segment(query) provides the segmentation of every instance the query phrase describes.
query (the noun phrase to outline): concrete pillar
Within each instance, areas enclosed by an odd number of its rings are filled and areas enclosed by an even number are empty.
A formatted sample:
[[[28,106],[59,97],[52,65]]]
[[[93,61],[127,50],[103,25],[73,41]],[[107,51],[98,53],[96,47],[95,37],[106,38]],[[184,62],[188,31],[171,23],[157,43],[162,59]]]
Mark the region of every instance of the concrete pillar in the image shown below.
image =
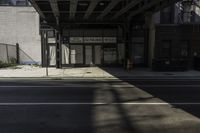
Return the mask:
[[[154,57],[155,47],[155,35],[156,31],[154,18],[152,13],[151,12],[147,12],[149,13],[146,13],[145,18],[145,26],[148,30],[149,33],[148,34],[149,38],[148,43],[148,66],[151,67],[152,67],[152,61]]]
[[[56,68],[62,68],[62,62],[61,47],[61,31],[60,24],[60,20],[59,16],[56,16]]]
[[[19,52],[20,48],[19,50],[19,45],[20,44],[16,43],[16,63],[19,64],[20,62],[20,58],[19,54],[20,50]]]
[[[61,39],[60,32],[56,31],[56,68],[61,68],[61,63],[62,59],[61,52],[61,41],[60,37]]]

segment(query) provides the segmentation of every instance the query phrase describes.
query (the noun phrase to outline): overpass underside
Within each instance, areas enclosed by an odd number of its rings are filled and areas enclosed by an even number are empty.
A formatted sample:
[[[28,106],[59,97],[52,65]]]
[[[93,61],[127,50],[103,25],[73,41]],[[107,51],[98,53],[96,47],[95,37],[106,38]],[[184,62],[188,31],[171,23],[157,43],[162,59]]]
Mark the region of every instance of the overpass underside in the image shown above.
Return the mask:
[[[131,39],[132,30],[133,25],[139,23],[145,25],[147,30],[151,26],[150,22],[152,14],[178,1],[179,0],[30,0],[31,3],[40,15],[41,18],[45,24],[50,26],[54,28],[54,31],[48,30],[43,30],[42,34],[43,36],[43,65],[56,66],[59,68],[66,65],[104,65],[123,64],[126,60],[130,58],[131,46],[132,37]],[[46,62],[45,60],[49,58],[49,55],[51,59]]]

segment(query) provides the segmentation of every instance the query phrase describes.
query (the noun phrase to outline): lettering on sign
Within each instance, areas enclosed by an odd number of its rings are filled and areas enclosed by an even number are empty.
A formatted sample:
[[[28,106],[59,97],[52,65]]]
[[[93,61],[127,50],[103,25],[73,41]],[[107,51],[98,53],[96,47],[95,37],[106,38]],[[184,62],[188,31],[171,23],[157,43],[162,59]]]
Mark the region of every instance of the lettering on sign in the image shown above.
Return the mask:
[[[70,37],[70,43],[117,43],[117,38],[115,37]]]
[[[84,43],[102,43],[103,41],[102,37],[84,37]]]
[[[70,37],[70,43],[83,43],[83,37]]]
[[[115,37],[104,37],[104,43],[117,43],[117,38]]]

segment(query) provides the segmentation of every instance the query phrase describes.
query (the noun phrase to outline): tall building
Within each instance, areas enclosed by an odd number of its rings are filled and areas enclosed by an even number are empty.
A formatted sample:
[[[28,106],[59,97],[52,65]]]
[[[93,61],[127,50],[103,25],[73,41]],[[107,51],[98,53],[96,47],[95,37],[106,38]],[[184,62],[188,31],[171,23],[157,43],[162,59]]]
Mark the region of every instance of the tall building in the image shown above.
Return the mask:
[[[199,35],[200,37],[200,1],[198,0],[183,0],[171,6],[166,8],[159,12],[154,15],[155,21],[155,42],[154,51],[153,68],[156,70],[182,70],[193,69],[195,66],[195,58],[200,56],[200,43],[199,45],[200,40]]]
[[[20,63],[23,64],[41,64],[41,38],[39,30],[40,30],[39,16],[37,12],[35,10],[30,4],[27,0],[1,0],[0,5],[0,43],[14,45],[19,44],[20,52],[19,50]]]

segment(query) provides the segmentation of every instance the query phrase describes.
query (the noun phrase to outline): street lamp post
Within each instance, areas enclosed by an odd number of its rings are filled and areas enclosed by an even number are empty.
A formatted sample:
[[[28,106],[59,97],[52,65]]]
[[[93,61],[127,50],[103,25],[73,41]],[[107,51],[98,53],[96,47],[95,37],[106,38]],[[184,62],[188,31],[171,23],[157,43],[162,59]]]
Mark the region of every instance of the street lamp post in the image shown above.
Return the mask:
[[[46,32],[44,33],[44,37],[46,48],[45,52],[46,60],[46,76],[48,76],[49,75],[48,70],[48,59],[49,59],[48,55],[47,44],[47,39],[46,41],[47,35],[46,37]]]
[[[50,75],[48,73],[48,53],[47,48],[45,52],[46,56],[46,76]]]

